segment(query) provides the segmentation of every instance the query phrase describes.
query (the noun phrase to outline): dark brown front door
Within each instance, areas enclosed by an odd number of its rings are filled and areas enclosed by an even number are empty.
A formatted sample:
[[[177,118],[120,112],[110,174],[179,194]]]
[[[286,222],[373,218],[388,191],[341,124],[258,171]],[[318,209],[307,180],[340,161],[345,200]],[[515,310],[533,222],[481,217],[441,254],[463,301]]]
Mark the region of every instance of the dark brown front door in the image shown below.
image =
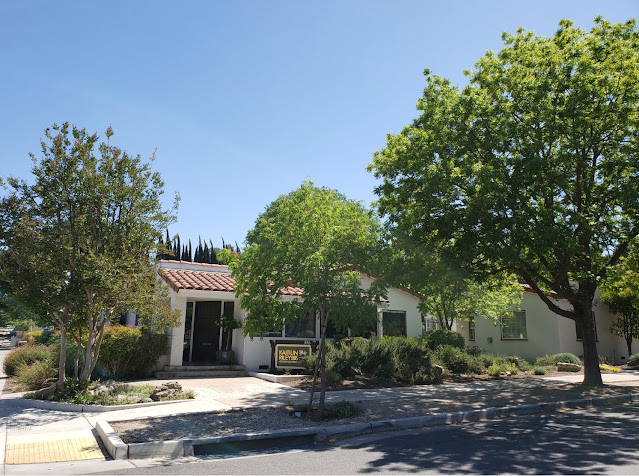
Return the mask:
[[[210,362],[212,363],[216,361],[216,354],[219,349],[219,341],[220,333],[219,322],[221,314],[221,301],[198,301],[195,305],[195,317],[193,331],[193,341],[192,362]]]

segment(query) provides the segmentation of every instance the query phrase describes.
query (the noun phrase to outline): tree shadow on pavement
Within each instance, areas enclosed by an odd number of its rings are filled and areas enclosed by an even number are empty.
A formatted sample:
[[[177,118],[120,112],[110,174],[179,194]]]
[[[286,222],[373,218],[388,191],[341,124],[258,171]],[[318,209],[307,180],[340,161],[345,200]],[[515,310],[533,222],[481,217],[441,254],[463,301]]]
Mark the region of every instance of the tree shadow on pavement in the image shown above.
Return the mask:
[[[0,400],[0,425],[5,424],[8,431],[18,431],[27,430],[52,423],[63,422],[69,422],[73,420],[84,419],[83,414],[78,412],[66,412],[13,405]]]
[[[639,438],[639,406],[619,405],[605,408],[507,419],[493,422],[475,423],[447,429],[416,431],[394,437],[390,449],[388,439],[379,439],[357,444],[341,444],[342,449],[365,450],[383,455],[359,471],[364,473],[375,472],[396,472],[405,473],[418,472],[495,474],[500,473],[555,474],[595,474],[609,471],[609,466],[639,465],[637,442]]]

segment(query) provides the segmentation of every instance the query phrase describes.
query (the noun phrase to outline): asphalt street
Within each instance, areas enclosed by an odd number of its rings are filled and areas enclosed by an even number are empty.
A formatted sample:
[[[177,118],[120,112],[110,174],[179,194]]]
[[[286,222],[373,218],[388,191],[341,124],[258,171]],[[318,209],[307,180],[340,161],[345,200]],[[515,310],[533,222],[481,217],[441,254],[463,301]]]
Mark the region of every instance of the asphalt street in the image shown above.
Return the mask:
[[[138,467],[99,474],[346,474],[369,473],[480,474],[514,473],[519,474],[639,474],[639,405],[617,405],[591,409],[490,421],[460,425],[368,435],[319,446],[263,453],[235,453],[231,447],[227,455],[186,458],[175,460],[144,460],[130,461]]]

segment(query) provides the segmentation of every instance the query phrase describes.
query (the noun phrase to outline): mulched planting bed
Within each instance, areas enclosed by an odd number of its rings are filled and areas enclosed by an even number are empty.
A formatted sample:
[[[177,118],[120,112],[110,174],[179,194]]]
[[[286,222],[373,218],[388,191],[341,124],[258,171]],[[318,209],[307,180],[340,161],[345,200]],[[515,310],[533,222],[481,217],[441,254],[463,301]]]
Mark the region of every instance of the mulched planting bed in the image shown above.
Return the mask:
[[[471,391],[455,393],[454,398],[450,395],[410,397],[375,400],[365,400],[356,402],[362,410],[361,415],[344,419],[320,422],[303,420],[293,415],[291,409],[286,407],[226,412],[220,413],[188,414],[162,418],[110,422],[111,426],[125,443],[167,440],[205,436],[221,436],[231,434],[261,432],[270,430],[300,428],[375,421],[465,410],[577,399],[630,393],[632,390],[624,387],[608,386],[601,388],[585,388],[581,385],[575,384],[559,383],[535,386],[514,386],[510,389],[475,389]]]

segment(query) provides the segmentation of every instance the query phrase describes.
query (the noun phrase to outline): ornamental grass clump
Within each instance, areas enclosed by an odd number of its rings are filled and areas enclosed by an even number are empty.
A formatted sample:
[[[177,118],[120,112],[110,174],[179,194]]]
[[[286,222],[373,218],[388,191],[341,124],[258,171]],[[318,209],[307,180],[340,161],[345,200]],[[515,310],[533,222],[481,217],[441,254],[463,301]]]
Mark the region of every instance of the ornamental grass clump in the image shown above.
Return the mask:
[[[533,373],[536,375],[545,375],[547,372],[547,368],[543,366],[534,366],[532,369]]]
[[[41,361],[36,361],[29,365],[23,364],[18,366],[16,372],[16,379],[23,390],[38,390],[43,388],[50,384],[51,380],[56,374],[56,370],[51,361],[52,360],[45,360]]]
[[[361,408],[354,403],[347,401],[340,401],[336,402],[331,402],[326,404],[325,411],[325,419],[332,419],[347,418],[359,415],[361,412]]]

